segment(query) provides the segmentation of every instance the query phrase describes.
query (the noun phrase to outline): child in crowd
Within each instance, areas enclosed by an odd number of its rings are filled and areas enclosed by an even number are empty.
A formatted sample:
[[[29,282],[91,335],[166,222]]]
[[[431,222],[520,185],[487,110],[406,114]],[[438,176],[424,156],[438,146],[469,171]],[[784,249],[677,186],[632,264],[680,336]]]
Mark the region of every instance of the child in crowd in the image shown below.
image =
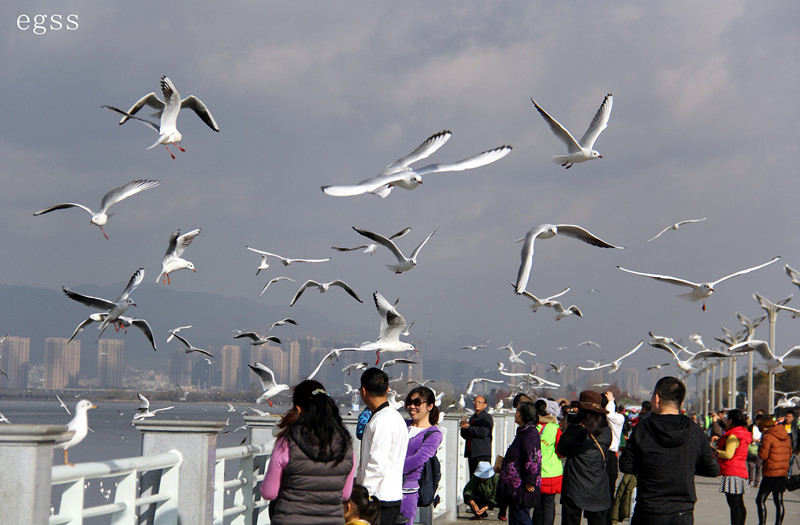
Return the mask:
[[[344,518],[346,525],[371,525],[379,523],[380,513],[380,501],[374,497],[370,497],[368,491],[361,485],[354,483],[350,499],[344,503]]]

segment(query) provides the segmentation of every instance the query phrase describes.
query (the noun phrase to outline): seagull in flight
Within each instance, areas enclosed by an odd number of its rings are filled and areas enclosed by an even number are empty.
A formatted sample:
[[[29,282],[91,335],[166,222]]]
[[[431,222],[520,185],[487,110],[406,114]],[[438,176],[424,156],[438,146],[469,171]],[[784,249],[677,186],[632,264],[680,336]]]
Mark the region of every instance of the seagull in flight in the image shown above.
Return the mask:
[[[394,186],[409,190],[416,189],[422,182],[422,177],[431,173],[454,171],[461,171],[481,167],[497,161],[509,154],[512,150],[512,146],[502,146],[464,159],[453,163],[433,164],[414,169],[409,166],[430,156],[445,144],[450,138],[452,134],[448,129],[431,136],[411,153],[386,166],[377,176],[366,179],[354,185],[322,186],[322,191],[328,195],[340,197],[360,195],[366,193],[371,193],[386,199]]]
[[[436,233],[436,229],[423,240],[413,251],[410,257],[406,257],[398,248],[393,241],[381,235],[365,230],[360,229],[353,227],[356,232],[381,245],[385,246],[396,258],[398,262],[396,265],[387,265],[388,268],[398,274],[405,272],[415,267],[417,263],[417,256],[422,248],[432,236]]]
[[[800,358],[800,345],[792,348],[782,355],[775,355],[767,342],[760,340],[750,340],[731,346],[729,350],[733,353],[741,353],[753,351],[757,352],[766,362],[770,374],[784,372],[783,364],[786,359],[791,358]]]
[[[516,293],[521,295],[527,286],[530,276],[532,266],[534,251],[534,242],[537,238],[548,239],[560,234],[580,240],[588,244],[602,248],[624,249],[624,247],[616,246],[606,242],[599,238],[580,226],[563,224],[558,225],[548,224],[540,224],[527,232],[524,238],[518,240],[517,242],[523,241],[523,246],[521,252],[521,260],[516,283]]]
[[[133,275],[119,297],[113,302],[105,299],[84,295],[62,287],[62,291],[70,298],[92,308],[108,311],[107,315],[98,328],[100,332],[98,340],[109,324],[115,323],[119,318],[131,306],[137,306],[129,296],[139,285],[143,281],[145,273],[144,268],[139,268]]]
[[[262,260],[257,272],[270,266],[266,262],[268,256],[274,257],[280,259],[284,266],[288,266],[293,263],[297,262],[312,263],[321,263],[330,261],[330,258],[318,259],[310,259],[288,258],[268,252],[256,249],[246,245],[246,249],[259,254],[262,256]]]
[[[556,311],[555,319],[558,321],[573,314],[579,317],[583,317],[582,313],[578,307],[574,305],[570,305],[569,307],[565,309],[561,302],[550,300],[546,306],[551,308]]]
[[[269,405],[273,406],[271,398],[283,391],[289,389],[289,386],[285,384],[278,384],[275,379],[274,373],[267,366],[257,361],[255,365],[247,365],[257,376],[262,386],[263,392],[256,400],[257,403],[261,403],[265,400],[268,401]]]
[[[505,349],[509,351],[509,355],[508,360],[512,363],[516,363],[526,365],[526,363],[521,359],[520,355],[527,354],[536,357],[536,354],[526,350],[515,352],[511,346],[511,342],[506,346],[498,348],[500,350]]]
[[[186,326],[182,326],[168,330],[169,335],[168,336],[165,342],[169,342],[174,338],[175,334],[192,327],[192,325],[188,325]]]
[[[554,295],[541,299],[526,290],[522,290],[521,294],[531,300],[533,304],[530,305],[531,310],[535,312],[542,307],[548,307],[552,305],[548,304],[555,299],[561,296],[570,291],[569,286],[560,292]],[[510,284],[514,287],[516,287],[515,283]]]
[[[619,370],[622,360],[636,352],[643,344],[644,342],[642,339],[634,348],[625,354],[615,360],[611,363],[605,364],[602,365],[598,364],[592,367],[586,367],[578,366],[578,369],[586,371],[602,369],[608,367],[612,367],[609,372],[612,373],[616,372]]]
[[[489,341],[484,341],[485,344],[473,345],[469,345],[461,347],[461,349],[472,350],[474,351],[483,348],[487,348],[488,342]]]
[[[558,364],[560,365],[553,364],[555,363],[550,362],[551,368],[549,371],[559,374],[563,373],[563,371],[567,365],[563,363]]]
[[[72,415],[71,411],[69,409],[65,404],[61,398],[57,395],[56,394],[57,399],[59,402],[61,407],[66,411],[68,415]]]
[[[705,310],[705,299],[713,294],[716,286],[725,280],[754,271],[774,263],[782,257],[776,256],[768,262],[736,272],[711,282],[697,283],[682,279],[666,275],[661,275],[638,272],[626,269],[620,266],[616,266],[622,271],[633,274],[651,278],[663,282],[675,285],[691,288],[690,292],[677,296],[689,301],[695,302],[702,300],[703,302],[702,310]]]
[[[177,146],[182,152],[186,152],[179,144],[182,140],[182,136],[177,127],[177,118],[181,109],[186,108],[193,110],[198,117],[209,127],[216,132],[220,131],[219,127],[205,104],[198,98],[193,95],[188,96],[182,100],[174,83],[166,76],[162,76],[160,84],[164,100],[159,99],[155,93],[151,92],[140,99],[126,112],[112,106],[103,105],[104,108],[123,115],[119,123],[121,125],[131,118],[139,121],[159,133],[158,141],[147,149],[151,149],[159,145],[164,145],[173,159],[176,158],[167,145],[172,144]],[[159,124],[134,116],[145,104],[157,110],[153,116],[161,118]]]
[[[333,286],[338,287],[344,290],[351,296],[359,302],[362,303],[364,302],[359,298],[357,294],[346,282],[337,279],[332,282],[322,283],[312,280],[308,280],[300,287],[291,301],[289,307],[293,306],[307,288],[316,286],[320,293],[325,293]]]
[[[603,158],[598,151],[593,149],[594,144],[601,132],[607,127],[613,104],[613,96],[609,92],[592,120],[589,127],[580,141],[576,141],[569,131],[537,104],[533,98],[530,99],[553,133],[567,146],[568,155],[559,155],[553,156],[553,161],[568,169],[575,163],[583,162],[597,158]]]
[[[680,346],[679,349],[690,354],[689,358],[685,360],[681,360],[671,346],[675,344],[669,345],[651,341],[650,346],[664,350],[673,355],[677,365],[684,373],[688,374],[693,371],[693,364],[698,361],[703,359],[715,357],[729,357],[731,353],[708,349],[693,353]]]
[[[150,403],[148,399],[139,392],[137,395],[140,401],[140,405],[136,409],[137,413],[133,417],[133,421],[153,417],[158,413],[158,412],[173,409],[175,405],[172,405],[158,409],[150,410]]]
[[[175,271],[183,269],[189,269],[196,273],[193,263],[181,257],[183,253],[196,237],[200,234],[201,230],[198,228],[181,235],[180,229],[170,235],[168,247],[162,261],[162,271],[156,279],[156,283],[160,282],[163,276],[164,284],[171,284],[169,274]]]
[[[295,280],[288,277],[282,276],[281,277],[277,277],[272,279],[266,283],[259,295],[259,296],[263,295],[270,286],[271,285],[282,280],[287,280],[292,282],[296,282]]]
[[[383,370],[388,367],[399,364],[417,364],[418,362],[403,358],[399,358],[395,359],[387,360],[382,363],[379,368]]]
[[[290,318],[284,318],[284,319],[274,322],[270,327],[268,331],[271,331],[273,328],[283,326],[287,324],[296,325],[298,324],[294,319]]]
[[[194,346],[185,338],[177,333],[173,333],[174,338],[181,342],[185,347],[185,353],[197,352],[207,356],[214,359],[214,355],[208,351]]]
[[[112,214],[107,212],[112,205],[138,193],[157,186],[160,184],[158,180],[143,180],[135,180],[112,190],[105,194],[101,201],[100,209],[96,212],[84,205],[75,203],[62,203],[37,211],[32,215],[37,216],[45,214],[55,210],[77,207],[83,209],[91,215],[90,223],[98,226],[106,239],[109,238],[103,228]]]
[[[655,236],[647,240],[648,243],[656,239],[668,231],[673,230],[678,231],[679,227],[685,224],[696,223],[701,222],[707,220],[707,217],[700,219],[691,219],[680,221],[665,228]]]
[[[343,252],[348,251],[353,251],[363,249],[363,253],[374,254],[378,246],[378,242],[374,242],[367,245],[363,245],[351,248],[337,247],[335,246],[331,249]],[[393,240],[404,236],[412,230],[408,227],[390,236],[388,239]]]
[[[88,433],[88,410],[97,408],[98,407],[88,400],[81,400],[76,404],[74,416],[67,425],[67,432],[71,431],[72,435],[69,440],[56,445],[56,448],[60,448],[64,449],[64,464],[74,466],[74,464],[69,462],[68,457],[68,450],[82,441]]]
[[[505,381],[501,380],[497,380],[485,378],[473,378],[469,383],[465,393],[468,396],[473,394],[473,389],[476,384],[482,382],[486,382],[498,384],[501,384]]]
[[[152,330],[149,324],[145,319],[141,319],[120,315],[114,325],[117,330],[124,329],[126,333],[128,327],[133,326],[141,330],[148,340],[155,351],[157,350]],[[109,314],[105,312],[100,312],[92,314],[78,325],[70,338],[68,342],[72,341],[85,327],[94,322],[103,322]]]
[[[602,346],[595,342],[590,340],[588,340],[583,342],[576,345],[577,347],[584,346],[593,346],[598,348],[602,348]]]
[[[281,344],[281,341],[278,337],[269,335],[263,337],[255,332],[249,331],[246,332],[238,331],[239,333],[233,337],[234,339],[245,338],[251,339],[251,345],[253,346],[262,345],[269,342],[274,342],[277,344]]]

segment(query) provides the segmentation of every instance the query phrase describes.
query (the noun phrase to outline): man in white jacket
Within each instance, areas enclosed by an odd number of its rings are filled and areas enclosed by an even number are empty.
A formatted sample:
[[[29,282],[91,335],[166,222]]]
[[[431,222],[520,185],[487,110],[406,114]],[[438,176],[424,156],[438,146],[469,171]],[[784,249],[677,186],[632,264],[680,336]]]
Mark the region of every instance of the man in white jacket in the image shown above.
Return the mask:
[[[609,447],[609,452],[607,464],[607,472],[609,479],[609,483],[612,505],[615,499],[615,494],[616,482],[618,475],[618,454],[625,418],[623,414],[617,412],[615,402],[614,392],[608,391],[604,394],[605,407],[608,412],[606,417],[609,426],[612,432],[612,441]],[[611,513],[608,513],[608,525],[611,525]]]
[[[365,428],[361,443],[361,451],[360,462],[356,478],[356,482],[364,486],[371,496],[375,496],[381,503],[381,514],[380,525],[394,525],[399,514],[402,497],[403,469],[408,445],[408,428],[403,418],[398,411],[389,406],[387,395],[389,384],[388,374],[377,368],[370,368],[362,374],[359,392],[363,400],[373,413]]]

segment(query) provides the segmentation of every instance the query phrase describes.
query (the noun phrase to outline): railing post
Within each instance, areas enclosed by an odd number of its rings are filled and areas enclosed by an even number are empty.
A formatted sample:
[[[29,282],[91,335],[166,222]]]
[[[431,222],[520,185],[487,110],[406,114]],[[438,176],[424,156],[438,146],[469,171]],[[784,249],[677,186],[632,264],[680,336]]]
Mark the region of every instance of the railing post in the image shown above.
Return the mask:
[[[71,432],[67,434],[67,427],[62,425],[14,425],[0,425],[0,463],[4,472],[0,479],[0,508],[2,508],[2,522],[18,525],[39,525],[48,521],[51,496],[51,477],[54,446],[71,438]]]
[[[460,428],[461,416],[457,414],[449,415],[444,416],[443,421],[440,422],[440,426],[444,427],[445,453],[442,476],[445,487],[445,494],[442,498],[445,508],[446,521],[454,523],[457,519],[457,508],[461,493],[466,482],[460,483],[465,468],[459,468],[463,462],[460,447]]]
[[[358,416],[357,414],[353,416],[342,416],[343,423],[350,433],[352,439],[353,445],[353,449],[355,453],[355,464],[358,466],[360,460],[361,442],[360,440],[356,438],[356,429],[358,420]]]
[[[178,524],[211,525],[213,517],[213,487],[216,457],[217,434],[225,426],[226,422],[164,420],[166,421],[137,421],[133,423],[142,433],[142,455],[150,455],[162,453],[175,449],[179,451],[183,457],[179,472],[180,480],[178,491]],[[141,490],[143,494],[159,484],[160,472],[150,472],[142,475]],[[140,522],[147,522],[148,517],[140,518]]]
[[[244,419],[250,430],[250,443],[254,445],[269,445],[274,446],[277,434],[277,425],[280,420],[280,417],[270,416],[245,416]],[[252,513],[251,523],[256,524],[267,523],[269,522],[266,509],[260,513],[258,509],[254,509]],[[262,456],[254,459],[253,472],[262,475],[266,472],[267,463],[266,458]],[[256,502],[260,500],[261,496],[254,479],[253,486],[252,501]]]

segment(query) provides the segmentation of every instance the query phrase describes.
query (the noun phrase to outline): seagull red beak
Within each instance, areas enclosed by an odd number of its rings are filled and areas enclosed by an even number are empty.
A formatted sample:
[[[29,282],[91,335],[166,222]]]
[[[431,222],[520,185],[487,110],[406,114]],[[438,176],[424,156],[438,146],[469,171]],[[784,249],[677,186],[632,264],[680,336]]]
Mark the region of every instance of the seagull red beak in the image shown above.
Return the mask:
[[[598,155],[599,158],[603,158],[603,156],[602,155]]]

